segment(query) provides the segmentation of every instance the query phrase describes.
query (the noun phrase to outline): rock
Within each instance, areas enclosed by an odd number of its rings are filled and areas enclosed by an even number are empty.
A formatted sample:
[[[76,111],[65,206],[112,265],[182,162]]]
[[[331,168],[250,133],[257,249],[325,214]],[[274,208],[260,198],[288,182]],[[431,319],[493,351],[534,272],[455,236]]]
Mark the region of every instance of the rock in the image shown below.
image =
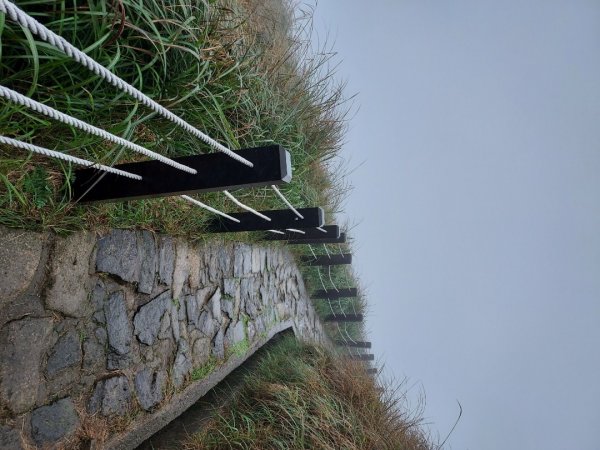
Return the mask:
[[[244,306],[247,313],[251,318],[255,318],[259,313],[261,309],[261,305],[259,297],[254,290],[254,278],[246,278],[241,280],[240,289],[241,287],[241,301]]]
[[[175,248],[172,237],[164,236],[160,238],[159,251],[158,270],[160,283],[169,286],[173,283],[173,276],[175,264]]]
[[[187,375],[191,372],[192,368],[192,364],[190,360],[190,350],[188,345],[185,340],[181,340],[179,343],[178,349],[173,366],[173,382],[176,387],[180,387],[184,382]]]
[[[171,319],[169,314],[164,314],[160,322],[160,330],[158,335],[158,339],[162,341],[163,340],[170,340],[172,336],[171,327]]]
[[[46,294],[46,304],[48,308],[72,317],[82,317],[91,313],[93,308],[88,297],[90,258],[94,248],[96,240],[92,233],[75,233],[65,238],[57,238],[51,268],[51,277],[52,283]]]
[[[138,252],[140,256],[140,269],[138,291],[142,293],[149,294],[154,290],[157,268],[157,253],[155,241],[151,232],[143,231],[137,234],[138,242]]]
[[[104,346],[106,344],[108,337],[107,333],[105,328],[101,327],[97,327],[94,332],[94,334],[99,343]]]
[[[92,414],[98,412],[105,416],[118,415],[122,415],[126,413],[130,407],[131,393],[129,382],[126,376],[116,376],[98,382],[89,403],[88,408]]]
[[[79,427],[79,418],[74,406],[70,398],[64,398],[53,403],[47,406],[43,406],[34,410],[31,416],[31,434],[34,441],[37,445],[42,446],[56,442],[71,435]]]
[[[184,301],[187,314],[188,324],[195,328],[199,328],[200,309],[197,302],[196,295],[188,295],[184,297]]]
[[[224,346],[224,334],[222,329],[219,329],[213,341],[212,352],[211,352],[214,357],[218,359],[224,359],[225,355]]]
[[[192,251],[186,242],[178,240],[176,250],[175,265],[173,277],[172,292],[173,298],[178,299],[181,295],[184,285],[188,279],[190,274],[190,257],[189,253]]]
[[[107,294],[106,288],[104,284],[101,280],[97,280],[92,290],[91,296],[91,300],[92,306],[94,310],[93,318],[97,323],[104,324],[106,322],[104,314],[104,305]]]
[[[237,321],[235,324],[233,323],[229,326],[225,334],[224,339],[224,346],[229,347],[233,345],[246,339],[246,335],[245,326],[243,321]]]
[[[138,401],[141,407],[147,411],[149,411],[163,399],[163,390],[166,384],[167,376],[165,370],[160,370],[155,372],[147,368],[145,368],[139,372],[135,377],[134,384]]]
[[[88,373],[96,373],[101,371],[105,366],[106,357],[104,344],[92,338],[85,340],[83,344],[83,370]]]
[[[210,311],[204,311],[200,316],[198,329],[206,336],[212,339],[216,332],[219,324],[215,320]]]
[[[147,345],[152,345],[158,336],[161,329],[161,320],[163,316],[171,308],[171,291],[167,290],[156,297],[149,302],[142,306],[134,316],[134,332],[139,341]]]
[[[257,247],[252,247],[251,266],[251,273],[259,273],[263,270],[264,266],[264,255],[261,248]]]
[[[35,405],[38,386],[42,383],[43,379],[40,369],[42,357],[46,350],[46,346],[52,331],[52,320],[48,318],[28,318],[8,323],[0,332],[0,398],[5,405],[17,415],[30,409]]]
[[[221,293],[219,287],[217,289],[210,299],[207,305],[207,308],[211,313],[213,317],[218,320],[221,316]]]
[[[132,331],[130,322],[127,313],[124,295],[122,291],[117,291],[110,295],[104,309],[106,320],[109,349],[108,362],[107,367],[110,369],[118,369],[127,367],[130,362],[129,353],[131,349]]]
[[[252,270],[252,249],[249,245],[245,244],[236,244],[234,251],[234,255],[233,276],[238,278],[246,276],[250,274]]]
[[[180,338],[180,330],[178,318],[178,309],[177,305],[173,304],[171,306],[171,315],[170,313],[171,321],[171,328],[173,333],[173,337],[175,341],[175,342],[179,342]]]
[[[23,450],[19,431],[16,429],[8,427],[9,426],[0,425],[0,449],[9,450]]]
[[[124,230],[112,230],[109,234],[103,237],[98,240],[96,262],[96,267],[99,272],[105,272],[117,276],[123,280],[129,282],[138,282],[140,270],[140,261],[136,236],[135,232]]]
[[[59,339],[53,348],[48,358],[46,368],[46,372],[49,377],[53,377],[58,372],[68,367],[79,365],[81,362],[82,355],[80,342],[78,333],[74,330],[71,330],[59,338]]]
[[[27,232],[0,227],[0,311],[5,311],[5,307],[26,291],[33,280],[43,255],[43,248],[46,238],[44,234]]]
[[[204,364],[208,361],[210,357],[211,351],[210,338],[200,337],[194,341],[192,348],[192,358],[193,366],[196,367],[202,366]]]
[[[223,311],[227,313],[229,317],[233,319],[237,319],[239,313],[241,297],[240,294],[240,280],[233,278],[227,278],[223,280],[223,294],[222,307]]]

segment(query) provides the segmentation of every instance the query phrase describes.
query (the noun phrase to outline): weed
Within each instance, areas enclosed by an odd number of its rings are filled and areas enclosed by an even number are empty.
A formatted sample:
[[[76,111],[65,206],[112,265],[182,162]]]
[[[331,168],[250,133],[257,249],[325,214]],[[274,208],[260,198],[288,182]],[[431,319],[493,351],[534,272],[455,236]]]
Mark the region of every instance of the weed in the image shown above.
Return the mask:
[[[196,381],[201,380],[205,378],[214,371],[218,364],[217,359],[211,356],[207,362],[201,366],[194,369],[191,374],[191,380]]]

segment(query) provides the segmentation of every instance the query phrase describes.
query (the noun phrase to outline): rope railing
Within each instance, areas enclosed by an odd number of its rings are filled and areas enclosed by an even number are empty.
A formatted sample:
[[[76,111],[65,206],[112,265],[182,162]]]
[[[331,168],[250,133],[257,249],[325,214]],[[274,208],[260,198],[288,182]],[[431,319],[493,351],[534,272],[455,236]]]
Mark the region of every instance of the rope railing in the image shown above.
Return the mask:
[[[252,163],[246,159],[236,154],[232,151],[173,113],[119,77],[74,46],[65,39],[52,31],[7,0],[0,0],[0,11],[6,14],[12,20],[18,23],[29,31],[87,68],[114,86],[128,94],[163,117],[174,123],[200,139],[213,148],[222,152],[236,160],[252,168]]]
[[[8,145],[45,156],[59,159],[90,168],[98,169],[110,173],[137,180],[142,180],[141,176],[118,169],[72,156],[67,154],[45,148],[0,135],[0,143],[3,144]]]
[[[222,192],[232,201],[237,205],[243,209],[244,209],[261,218],[268,221],[272,221],[270,220],[272,219],[263,214],[237,200],[231,193],[226,190]]]
[[[201,202],[187,195],[181,195],[180,197],[200,207],[209,211],[238,223],[240,222],[240,220],[229,215],[212,207]]]
[[[275,185],[271,185],[271,187],[280,198],[288,207],[291,210],[301,219],[304,219],[304,216],[300,213],[298,211],[287,199],[280,191]]]
[[[19,105],[24,106],[58,121],[74,127],[101,138],[157,160],[180,170],[193,174],[198,172],[194,169],[176,162],[159,154],[149,150],[139,145],[117,136],[99,128],[61,112],[55,109],[29,98],[15,91],[0,85],[0,96],[10,101]]]

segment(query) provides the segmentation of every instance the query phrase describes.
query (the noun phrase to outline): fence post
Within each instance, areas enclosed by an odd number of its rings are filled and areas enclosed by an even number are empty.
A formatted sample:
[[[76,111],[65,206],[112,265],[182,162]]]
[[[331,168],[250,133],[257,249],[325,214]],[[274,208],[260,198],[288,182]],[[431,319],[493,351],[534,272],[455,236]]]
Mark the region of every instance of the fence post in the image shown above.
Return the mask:
[[[302,230],[305,234],[301,234],[289,231],[283,230],[284,234],[270,234],[265,237],[264,240],[272,241],[279,240],[298,240],[321,239],[336,239],[340,237],[340,231],[339,226],[335,225],[321,226],[321,228],[327,231],[327,234],[315,228],[302,228],[297,226],[293,227]]]
[[[346,233],[340,233],[340,236],[337,238],[308,238],[302,237],[305,235],[297,234],[291,239],[287,240],[286,244],[290,245],[307,244],[325,244],[346,243]]]
[[[291,209],[279,210],[258,211],[272,220],[268,221],[250,212],[238,213],[228,213],[228,215],[240,221],[239,223],[224,219],[219,218],[215,218],[208,222],[206,226],[207,231],[215,233],[251,231],[265,231],[269,229],[307,227],[317,227],[322,225],[324,221],[324,211],[320,208],[299,208],[298,210],[304,218],[300,219]]]
[[[337,346],[341,346],[357,348],[371,348],[371,342],[363,341],[353,341],[355,342],[340,340],[336,340],[335,343]]]
[[[322,266],[345,265],[350,265],[352,262],[352,254],[332,254],[330,255],[318,255],[316,259],[312,256],[303,256],[299,259],[302,263],[308,266]]]
[[[324,317],[324,322],[363,322],[363,314],[345,314],[347,315],[339,314],[330,314]]]
[[[111,174],[101,174],[95,169],[84,169],[75,171],[72,200],[86,202],[128,200],[227,190],[231,189],[272,185],[287,183],[291,180],[291,161],[289,152],[279,145],[272,146],[244,149],[233,152],[253,163],[255,167],[249,167],[220,152],[176,158],[172,160],[198,171],[195,175],[187,173],[155,160],[115,165],[115,168],[142,176],[142,180],[134,180]]]
[[[314,299],[334,299],[352,297],[356,297],[358,293],[357,288],[340,288],[337,290],[332,289],[330,290],[325,290],[323,289],[315,291],[310,297]]]
[[[374,354],[360,354],[356,355],[346,355],[347,358],[352,360],[363,361],[373,361],[374,359]]]

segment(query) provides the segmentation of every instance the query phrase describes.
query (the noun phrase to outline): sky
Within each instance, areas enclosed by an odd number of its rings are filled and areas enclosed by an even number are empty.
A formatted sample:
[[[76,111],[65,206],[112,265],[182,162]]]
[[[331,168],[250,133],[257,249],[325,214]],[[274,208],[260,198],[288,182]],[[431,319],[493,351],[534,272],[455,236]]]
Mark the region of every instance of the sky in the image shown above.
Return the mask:
[[[314,13],[315,31],[321,42],[328,36],[339,56],[338,78],[348,80],[347,93],[359,93],[342,155],[354,170],[350,176],[354,189],[345,206],[348,220],[359,223],[351,231],[357,242],[353,265],[367,287],[371,310],[367,320],[374,351],[389,376],[408,377],[413,399],[422,387],[426,395],[425,419],[443,439],[457,418],[459,400],[465,412],[445,448],[465,450],[600,450],[600,3],[596,0],[443,1],[411,0],[319,0]]]

